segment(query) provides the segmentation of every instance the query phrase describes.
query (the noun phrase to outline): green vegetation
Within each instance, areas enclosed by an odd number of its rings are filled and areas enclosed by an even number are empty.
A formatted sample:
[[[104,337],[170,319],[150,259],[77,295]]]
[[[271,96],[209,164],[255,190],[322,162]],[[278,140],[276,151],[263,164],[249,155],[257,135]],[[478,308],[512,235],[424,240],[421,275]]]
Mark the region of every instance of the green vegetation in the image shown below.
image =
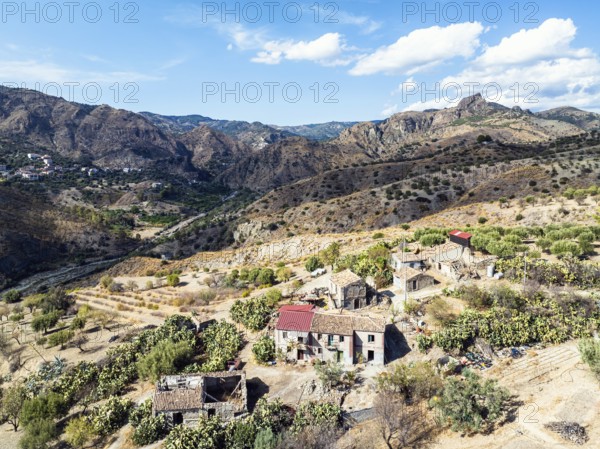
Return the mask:
[[[158,381],[161,376],[176,373],[185,367],[190,361],[194,354],[194,348],[188,339],[177,342],[167,340],[163,340],[153,347],[151,351],[140,359],[137,363],[138,374],[141,379],[150,380],[154,382]]]
[[[336,266],[336,271],[341,271],[345,269],[349,269],[364,279],[369,276],[373,276],[377,287],[380,288],[390,285],[393,280],[393,269],[390,264],[390,253],[391,245],[385,242],[381,242],[357,255],[355,254],[347,255],[338,259]]]
[[[256,343],[252,346],[252,352],[255,358],[258,363],[265,364],[275,358],[275,341],[270,337],[265,335],[258,339]]]
[[[452,430],[467,433],[486,432],[492,429],[494,425],[500,423],[508,414],[510,407],[510,396],[507,390],[498,386],[497,381],[488,379],[483,380],[473,372],[469,370],[464,370],[462,378],[450,377],[445,382],[443,391],[440,397],[431,400],[431,404],[439,412],[439,418],[442,423],[450,425]]]
[[[484,338],[493,346],[498,348],[530,344],[535,342],[554,343],[561,343],[571,339],[589,337],[600,323],[600,313],[593,300],[567,292],[550,295],[538,290],[530,293],[509,292],[505,290],[490,296],[485,292],[470,291],[469,295],[476,299],[471,300],[484,305],[491,304],[491,308],[484,311],[468,309],[433,336],[435,344],[447,351],[454,349],[464,350],[478,337]],[[545,310],[543,314],[538,311]]]
[[[268,299],[266,295],[244,300],[237,300],[230,309],[230,313],[231,319],[235,322],[243,324],[247,328],[253,331],[258,331],[265,328],[269,320],[272,313],[274,312],[273,301]]]
[[[598,380],[600,380],[600,341],[592,339],[583,339],[579,344],[579,350],[583,361],[588,364],[591,370]]]
[[[319,257],[315,256],[310,256],[305,264],[305,268],[309,273],[314,271],[320,268],[324,268],[324,264]]]

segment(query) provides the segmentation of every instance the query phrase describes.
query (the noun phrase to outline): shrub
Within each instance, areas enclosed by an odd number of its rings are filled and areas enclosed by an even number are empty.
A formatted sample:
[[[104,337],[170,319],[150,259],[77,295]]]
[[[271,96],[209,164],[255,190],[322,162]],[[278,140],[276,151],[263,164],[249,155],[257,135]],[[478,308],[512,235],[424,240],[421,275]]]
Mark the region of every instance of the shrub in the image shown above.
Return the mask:
[[[581,248],[579,244],[575,242],[564,240],[557,241],[551,246],[550,251],[552,254],[560,257],[569,256],[578,256],[582,254]]]
[[[338,405],[326,402],[319,402],[310,401],[301,404],[296,411],[292,425],[290,430],[294,433],[299,432],[308,427],[317,426],[329,426],[336,427],[339,425],[341,418],[341,409]]]
[[[443,387],[443,380],[430,362],[416,362],[409,365],[401,364],[395,365],[380,373],[376,379],[377,389],[380,393],[391,395],[399,394],[403,396],[405,400],[413,401],[428,400],[441,392]]]
[[[16,290],[11,290],[6,293],[5,293],[3,298],[6,303],[9,304],[15,303],[19,302],[22,298],[22,295],[20,291]]]
[[[165,441],[164,449],[211,449],[223,447],[225,435],[223,425],[218,417],[205,418],[201,417],[197,426],[193,428],[182,425],[178,425],[170,432]]]
[[[167,285],[169,285],[171,287],[175,287],[180,284],[180,279],[178,275],[174,273],[167,275]]]
[[[130,399],[120,398],[112,395],[104,404],[94,409],[91,416],[91,421],[94,431],[94,433],[100,436],[107,436],[115,432],[127,422],[128,414],[133,405]]]
[[[111,276],[107,275],[101,277],[100,282],[101,287],[107,290],[109,290],[111,286],[114,282],[114,280]]]
[[[315,365],[315,370],[322,384],[325,388],[330,389],[339,385],[342,383],[342,379],[344,375],[344,370],[341,364],[331,361],[324,362],[318,361]]]
[[[262,336],[253,346],[252,351],[255,358],[258,363],[264,364],[274,359],[275,357],[275,342],[271,337],[267,336]]]
[[[88,445],[95,435],[93,426],[87,417],[81,416],[76,418],[71,419],[66,426],[64,434],[65,436],[65,441],[72,447],[77,449],[82,448]]]
[[[600,381],[600,341],[591,339],[583,339],[579,344],[579,350],[583,361],[588,364],[591,370]]]
[[[49,443],[59,437],[59,432],[54,421],[49,419],[45,419],[41,420],[37,420],[31,423],[25,428],[25,432],[20,441],[18,446],[22,449],[44,449],[48,447],[48,443]]]
[[[168,424],[164,415],[160,415],[155,417],[151,416],[143,418],[134,428],[134,431],[131,438],[134,444],[138,446],[145,446],[153,443],[165,437],[168,433]]]
[[[231,319],[235,322],[243,324],[247,328],[254,331],[258,331],[265,328],[274,309],[265,296],[264,296],[243,300],[237,300],[232,306],[230,310]]]
[[[507,390],[497,385],[497,381],[488,379],[483,380],[470,370],[465,370],[463,379],[453,377],[447,378],[441,397],[432,400],[432,404],[439,413],[442,420],[450,425],[453,431],[457,431],[471,433],[487,431],[496,423],[502,420],[508,410],[510,396]]]
[[[424,334],[419,334],[416,338],[417,346],[420,352],[425,353],[433,346],[433,338]]]
[[[324,263],[316,256],[311,256],[309,258],[305,264],[305,268],[308,272],[312,272],[320,268],[324,268]]]
[[[160,342],[146,355],[137,362],[137,367],[140,378],[147,380],[157,381],[163,375],[173,374],[184,367],[190,360],[194,353],[194,349],[188,341],[184,341],[174,342],[169,340],[165,340]]]

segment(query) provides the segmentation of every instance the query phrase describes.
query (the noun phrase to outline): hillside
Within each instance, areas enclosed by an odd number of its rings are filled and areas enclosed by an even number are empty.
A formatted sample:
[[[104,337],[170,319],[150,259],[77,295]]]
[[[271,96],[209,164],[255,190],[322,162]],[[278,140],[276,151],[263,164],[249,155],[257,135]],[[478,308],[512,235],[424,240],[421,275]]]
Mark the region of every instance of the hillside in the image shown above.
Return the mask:
[[[155,167],[158,163],[171,171],[182,172],[191,169],[187,165],[187,154],[172,137],[166,134],[142,117],[134,113],[105,106],[91,106],[68,102],[60,98],[50,96],[29,90],[0,87],[0,135],[21,138],[47,150],[52,150],[69,159],[93,163],[100,167],[118,169],[127,167],[136,168]]]

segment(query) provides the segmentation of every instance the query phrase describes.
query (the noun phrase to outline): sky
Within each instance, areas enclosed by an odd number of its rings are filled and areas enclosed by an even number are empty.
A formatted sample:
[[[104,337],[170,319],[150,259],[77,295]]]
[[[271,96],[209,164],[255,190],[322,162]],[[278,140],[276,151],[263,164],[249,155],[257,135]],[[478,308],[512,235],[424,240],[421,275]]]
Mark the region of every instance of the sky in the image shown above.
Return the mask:
[[[105,1],[0,2],[0,84],[29,88],[83,103],[104,104],[137,112],[149,111],[165,115],[198,114],[219,119],[255,121],[283,125],[383,119],[399,111],[448,108],[467,95],[481,93],[488,100],[535,111],[568,105],[600,113],[600,43],[598,28],[600,12],[591,2],[467,1],[446,2],[351,0],[336,2],[270,0],[250,2]]]

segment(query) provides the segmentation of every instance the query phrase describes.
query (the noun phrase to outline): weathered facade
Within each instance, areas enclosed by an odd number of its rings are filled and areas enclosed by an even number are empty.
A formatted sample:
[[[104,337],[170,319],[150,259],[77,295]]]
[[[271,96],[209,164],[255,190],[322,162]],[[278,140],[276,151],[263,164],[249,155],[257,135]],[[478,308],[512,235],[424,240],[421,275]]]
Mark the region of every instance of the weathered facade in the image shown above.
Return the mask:
[[[363,316],[317,313],[312,308],[292,310],[284,309],[291,306],[285,306],[281,310],[275,332],[275,339],[276,347],[284,353],[288,359],[299,361],[333,361],[348,365],[360,362],[368,362],[373,364],[382,365],[385,361],[385,321],[381,318]]]
[[[303,360],[309,357],[308,350],[308,346],[312,321],[314,314],[314,306],[308,305],[292,306],[288,305],[280,308],[278,321],[275,327],[275,338],[276,350],[289,355],[287,356],[295,360]]]
[[[157,384],[153,399],[153,416],[165,415],[170,426],[181,424],[195,426],[201,416],[210,417],[218,414],[225,422],[244,415],[248,412],[247,403],[246,374],[242,371],[234,371],[230,372],[218,372],[203,374],[164,376]]]
[[[401,250],[392,254],[390,264],[394,270],[400,270],[406,266],[415,269],[421,269],[425,267],[425,260],[422,255],[413,253],[407,252]]]
[[[330,281],[329,290],[334,307],[338,309],[355,310],[368,306],[367,293],[367,286],[364,280],[359,276],[349,270],[345,270],[331,276]]]
[[[409,267],[406,267],[394,272],[393,281],[394,286],[403,290],[405,289],[409,292],[419,291],[419,290],[435,285],[435,279],[431,276],[423,272]]]

